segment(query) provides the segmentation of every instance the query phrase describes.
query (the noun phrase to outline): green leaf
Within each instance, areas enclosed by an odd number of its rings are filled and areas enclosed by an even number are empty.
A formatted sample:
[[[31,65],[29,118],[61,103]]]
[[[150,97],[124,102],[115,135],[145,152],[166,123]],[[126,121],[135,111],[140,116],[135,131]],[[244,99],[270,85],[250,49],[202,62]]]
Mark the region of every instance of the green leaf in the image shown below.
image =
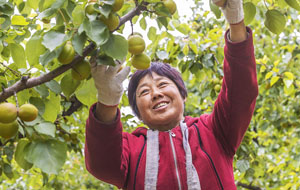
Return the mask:
[[[183,24],[178,24],[180,25],[176,26],[176,30],[177,30],[183,34],[185,35],[189,35],[188,34],[190,30],[190,26],[185,23],[181,23]]]
[[[9,16],[5,15],[1,15],[0,18],[2,19],[1,23],[2,22],[0,26],[1,27],[1,31],[2,30],[9,28],[9,27],[11,24],[11,20]],[[3,19],[5,19],[4,23],[3,20]]]
[[[40,56],[40,60],[39,58],[41,64],[44,66],[46,65],[53,60],[53,59],[58,57],[63,47],[62,47],[60,48],[59,48],[54,51],[47,50],[44,54]]]
[[[97,46],[103,45],[105,43],[109,40],[110,35],[109,31],[106,26],[103,22],[99,20],[95,20],[91,22],[87,19],[85,19],[83,23],[83,28],[86,33],[86,34],[91,40],[95,42]]]
[[[210,10],[213,12],[217,19],[219,19],[221,16],[221,12],[220,8],[216,5],[210,0],[209,1]]]
[[[56,13],[58,8],[62,7],[66,0],[57,0],[51,5],[52,6],[41,13],[39,15],[37,18],[40,19],[47,17],[48,17],[52,16],[55,12]],[[49,1],[49,3],[53,3],[51,2]],[[46,0],[45,2],[47,2]]]
[[[7,164],[8,163],[4,163],[2,167],[3,167],[3,171],[6,176],[10,179],[12,179],[14,177],[11,165]]]
[[[81,34],[76,33],[73,38],[72,43],[73,46],[75,50],[78,54],[82,56],[84,46],[87,39],[87,35],[86,37],[85,33],[81,33]]]
[[[16,162],[17,162],[19,166],[25,170],[26,170],[30,169],[33,165],[33,164],[29,162],[24,158],[25,156],[24,150],[30,143],[30,141],[28,139],[24,138],[20,140],[19,140],[14,154],[14,158]]]
[[[47,121],[54,122],[56,120],[57,116],[60,111],[60,96],[58,95],[56,95],[51,92],[50,93],[50,99],[45,100],[45,111],[43,115],[43,118]]]
[[[10,43],[9,45],[10,51],[13,61],[17,64],[19,68],[26,68],[26,58],[24,49],[21,45],[13,43]]]
[[[100,15],[106,16],[104,17],[108,18],[110,13],[111,13],[112,7],[113,6],[109,5],[106,4],[102,6],[96,6],[96,4],[94,4],[94,9],[98,12],[102,14]]]
[[[284,73],[285,77],[286,77],[291,80],[293,80],[295,77],[293,73],[289,72],[286,72]]]
[[[245,160],[239,160],[236,162],[236,166],[237,168],[240,172],[244,172],[250,168],[250,166],[249,161]]]
[[[184,44],[186,45],[184,46],[182,52],[183,50],[184,55],[188,55],[189,51],[189,47],[188,44]]]
[[[37,125],[34,126],[34,129],[40,134],[49,135],[47,136],[55,137],[56,126],[53,123],[49,122],[45,122],[41,123]]]
[[[64,164],[67,157],[67,148],[66,144],[59,141],[54,140],[50,140],[48,141],[33,141],[30,145],[25,148],[25,159],[28,161],[32,162],[35,166],[39,168],[44,172],[48,174],[58,174],[60,170]]]
[[[75,91],[80,84],[80,81],[76,80],[73,79],[71,74],[70,72],[68,73],[61,79],[61,83],[60,84],[63,94],[69,99],[69,98]]]
[[[29,102],[34,105],[35,105],[35,107],[39,110],[39,114],[42,115],[43,115],[43,114],[45,110],[45,106],[44,102],[41,98],[35,97],[30,97]]]
[[[114,59],[111,57],[106,55],[102,55],[97,57],[97,62],[98,64],[107,65],[115,66],[116,65]]]
[[[30,23],[26,21],[26,20],[23,16],[19,15],[13,15],[12,19],[11,20],[11,24],[14,25],[25,26],[29,24]]]
[[[139,20],[140,27],[144,30],[146,30],[147,26],[146,20],[145,17],[142,17],[140,21]]]
[[[78,5],[73,9],[72,14],[73,20],[73,24],[78,27],[79,26],[82,24],[85,17],[85,8],[83,4],[79,5]]]
[[[103,52],[109,56],[110,56],[113,58],[121,60],[125,58],[128,52],[128,43],[126,39],[123,36],[119,35],[114,35],[112,34],[107,42],[101,46],[101,49],[103,49]]]
[[[57,47],[64,43],[67,39],[67,36],[63,33],[61,33],[57,31],[52,30],[48,32],[43,36],[43,39],[42,44],[51,51],[52,51]]]
[[[157,51],[156,53],[157,57],[161,60],[168,59],[169,55],[166,51]]]
[[[43,85],[40,85],[33,88],[39,93],[41,97],[45,98],[49,96],[49,91],[47,87],[46,88],[45,84],[41,84]]]
[[[89,107],[96,102],[97,102],[97,96],[96,98],[97,91],[95,87],[93,79],[91,79],[89,80],[84,82],[80,87],[75,93],[78,100]]]
[[[34,34],[26,44],[26,48],[25,51],[28,62],[31,66],[36,65],[34,64],[39,64],[39,60],[40,56],[44,53],[46,49],[45,48],[42,44],[42,39],[40,35],[40,32],[38,32]]]
[[[167,17],[158,17],[157,20],[158,24],[162,24],[167,30],[168,27],[168,22]]]
[[[256,13],[256,9],[255,5],[251,2],[247,2],[243,4],[244,14],[244,21],[245,25],[249,25],[252,21],[254,18]]]
[[[278,81],[280,77],[276,76],[274,76],[271,78],[270,85],[271,86],[272,86]]]
[[[273,9],[274,10],[268,10],[265,15],[266,15],[265,21],[264,23],[267,28],[272,32],[276,34],[280,34],[283,30],[285,27],[286,21],[285,17],[282,13],[277,10]]]
[[[285,0],[286,3],[291,7],[299,11],[300,11],[300,6],[298,1],[296,0]]]
[[[197,45],[191,42],[188,43],[188,44],[192,51],[196,54],[198,54],[198,50]]]
[[[149,40],[154,41],[155,41],[156,37],[156,33],[157,29],[155,27],[151,26],[148,31],[147,37],[148,35]]]
[[[27,0],[27,3],[29,6],[30,7],[33,9],[37,9],[38,7],[39,1],[41,0]]]
[[[54,80],[52,80],[50,81],[45,83],[46,86],[53,92],[57,94],[60,94],[62,91],[60,86],[58,82]]]

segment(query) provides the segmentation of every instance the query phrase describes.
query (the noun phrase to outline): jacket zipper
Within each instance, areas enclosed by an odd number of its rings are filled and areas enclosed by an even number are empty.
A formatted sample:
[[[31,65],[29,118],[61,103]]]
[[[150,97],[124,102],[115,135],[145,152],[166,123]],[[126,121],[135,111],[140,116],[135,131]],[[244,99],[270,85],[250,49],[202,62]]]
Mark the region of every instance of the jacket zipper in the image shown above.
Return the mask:
[[[169,134],[171,146],[174,160],[176,173],[178,183],[179,189],[180,190],[181,190],[181,184],[179,174],[177,162],[175,149],[174,144],[172,138],[173,137],[177,136],[171,131],[169,131]]]
[[[209,159],[213,167],[214,171],[216,175],[220,186],[222,190],[224,190],[224,188],[222,184],[221,180],[219,176],[213,161],[209,154],[203,149],[202,142],[200,135],[200,133],[198,128],[195,123],[194,126],[196,128],[198,136],[200,147],[201,149]]]

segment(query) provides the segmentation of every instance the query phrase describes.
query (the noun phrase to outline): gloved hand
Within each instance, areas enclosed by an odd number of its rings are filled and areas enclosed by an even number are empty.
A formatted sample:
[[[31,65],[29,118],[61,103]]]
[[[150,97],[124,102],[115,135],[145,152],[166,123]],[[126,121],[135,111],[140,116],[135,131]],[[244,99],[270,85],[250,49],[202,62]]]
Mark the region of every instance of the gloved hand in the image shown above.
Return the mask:
[[[97,64],[97,62],[96,57],[93,56],[90,61],[91,65],[91,73],[94,80],[95,85],[98,91],[98,101],[103,104],[109,106],[115,106],[119,104],[124,90],[122,84],[123,82],[127,77],[130,71],[130,67],[126,67],[119,71],[121,67],[122,63],[118,61],[116,61],[116,66],[110,66]]]
[[[240,22],[244,19],[243,2],[243,0],[228,0],[223,3],[224,0],[212,0],[213,2],[214,3],[220,6],[220,5],[222,6],[221,9],[226,19],[229,24],[236,24]]]

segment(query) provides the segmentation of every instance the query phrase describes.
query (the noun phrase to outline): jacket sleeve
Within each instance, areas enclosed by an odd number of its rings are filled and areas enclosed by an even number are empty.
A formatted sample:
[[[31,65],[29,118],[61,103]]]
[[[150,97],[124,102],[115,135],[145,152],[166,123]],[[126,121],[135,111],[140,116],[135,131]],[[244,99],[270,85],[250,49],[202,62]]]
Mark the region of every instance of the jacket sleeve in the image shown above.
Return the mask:
[[[125,185],[126,177],[128,172],[129,154],[129,150],[126,135],[122,131],[122,125],[120,119],[120,111],[118,108],[117,118],[114,122],[110,124],[106,124],[101,122],[95,118],[93,113],[94,105],[90,110],[88,119],[86,123],[85,155],[85,162],[87,170],[94,176],[99,179],[108,183],[115,185],[119,188],[121,188]]]
[[[241,142],[250,122],[255,106],[256,98],[258,94],[258,89],[256,71],[256,66],[253,43],[252,32],[250,28],[247,27],[248,37],[245,41],[237,43],[231,42],[227,39],[228,30],[225,34],[224,63],[223,67],[224,75],[222,87],[214,106],[213,112],[207,117],[208,126],[212,127],[213,132],[222,145],[225,150],[230,156],[234,155]]]

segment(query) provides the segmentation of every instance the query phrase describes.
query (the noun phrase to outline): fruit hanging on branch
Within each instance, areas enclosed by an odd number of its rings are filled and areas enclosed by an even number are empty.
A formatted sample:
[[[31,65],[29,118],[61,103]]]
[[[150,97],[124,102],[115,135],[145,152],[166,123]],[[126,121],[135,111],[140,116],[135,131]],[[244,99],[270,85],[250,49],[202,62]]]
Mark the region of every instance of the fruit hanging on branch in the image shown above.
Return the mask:
[[[150,67],[150,63],[151,61],[149,56],[148,56],[144,53],[136,55],[135,55],[131,58],[131,62],[132,66],[136,68],[137,69],[144,70]]]
[[[70,41],[69,41],[64,45],[63,49],[60,54],[58,58],[58,61],[63,64],[68,64],[74,59],[75,55],[75,51]]]
[[[21,106],[20,107],[18,111],[18,117],[22,120],[28,122],[32,121],[36,119],[38,115],[38,110],[34,105],[30,104],[24,104]]]
[[[73,79],[78,80],[83,80],[89,77],[91,72],[90,63],[85,60],[82,61],[74,65],[71,71],[71,72]]]
[[[14,122],[6,123],[0,123],[0,135],[2,138],[9,139],[13,137],[17,134],[19,126],[17,120],[12,121]]]
[[[15,105],[11,103],[1,103],[0,106],[0,122],[3,123],[10,123],[14,121],[17,117],[17,109]]]
[[[112,6],[112,11],[115,12],[119,11],[123,6],[124,2],[124,0],[115,0],[114,4]]]
[[[133,34],[128,37],[128,50],[131,54],[135,55],[143,53],[143,52],[145,49],[145,42],[141,35],[137,34]]]
[[[94,8],[94,5],[97,3],[93,2],[89,2],[86,6],[85,9],[86,14],[92,15],[93,14],[96,12]]]
[[[100,20],[108,27],[109,31],[113,31],[119,26],[120,20],[117,14],[113,13],[109,14],[108,18],[104,17],[106,16],[101,15]]]
[[[172,0],[163,0],[163,3],[166,8],[167,8],[171,15],[172,15],[176,12],[177,8],[176,3]]]

